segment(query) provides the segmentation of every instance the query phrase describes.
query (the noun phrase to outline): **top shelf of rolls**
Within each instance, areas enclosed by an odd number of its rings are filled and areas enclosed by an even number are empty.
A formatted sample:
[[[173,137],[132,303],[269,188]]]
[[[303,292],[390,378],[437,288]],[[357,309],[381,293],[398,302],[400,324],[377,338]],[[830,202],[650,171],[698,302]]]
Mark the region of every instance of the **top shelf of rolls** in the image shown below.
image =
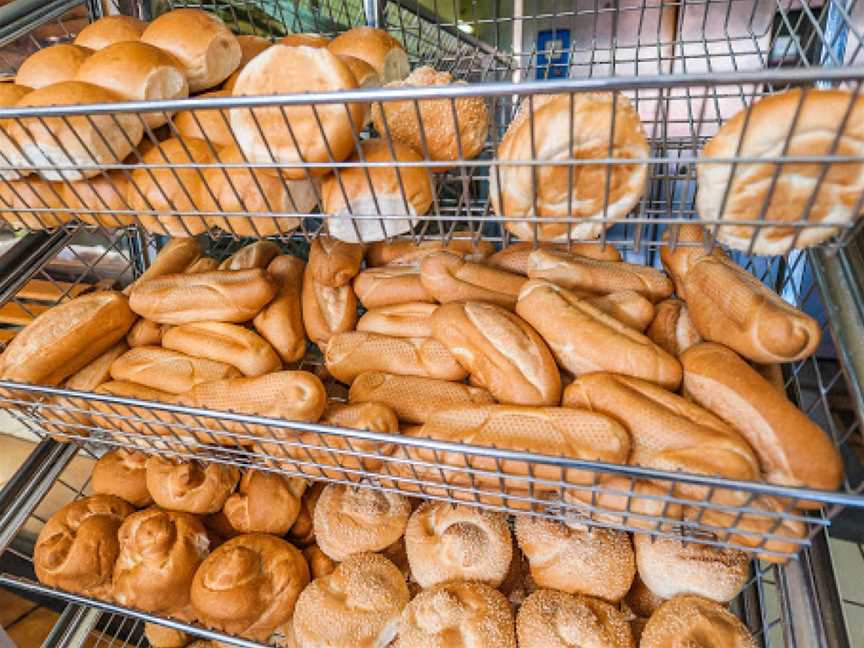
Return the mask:
[[[216,14],[183,6],[146,23],[130,16],[106,16],[83,28],[72,41],[39,49],[20,64],[13,83],[0,84],[0,219],[11,229],[60,228],[74,221],[105,229],[138,225],[151,233],[184,236],[223,232],[238,237],[313,237],[320,231],[349,242],[370,242],[394,237],[575,242],[612,240],[622,249],[682,244],[673,225],[700,217],[718,243],[753,254],[773,255],[815,245],[841,246],[854,235],[864,201],[864,104],[861,100],[856,19],[834,4],[813,3],[793,27],[791,11],[754,0],[749,22],[715,15],[705,3],[626,2],[606,13],[588,6],[551,14],[532,1],[523,16],[462,17],[433,15],[420,2],[384,2],[385,30],[362,26],[339,31],[359,18],[346,9],[341,25],[332,11],[321,33],[291,33],[280,38],[235,34]],[[649,48],[645,22],[656,27]],[[585,28],[594,30],[592,43],[583,43]]]

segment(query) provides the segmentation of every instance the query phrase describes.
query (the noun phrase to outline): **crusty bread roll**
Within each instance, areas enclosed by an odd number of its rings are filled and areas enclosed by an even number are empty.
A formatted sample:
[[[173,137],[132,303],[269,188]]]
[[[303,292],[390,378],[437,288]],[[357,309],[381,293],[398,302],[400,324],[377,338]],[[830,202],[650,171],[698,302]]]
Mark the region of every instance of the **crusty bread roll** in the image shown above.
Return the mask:
[[[163,14],[150,23],[141,36],[141,41],[158,47],[172,54],[184,65],[191,93],[197,93],[220,84],[240,65],[242,53],[238,40],[217,16],[199,9],[179,8]]]
[[[417,266],[405,265],[396,265],[369,268],[362,271],[354,278],[353,287],[355,293],[365,309],[374,309],[411,302],[427,302],[434,303],[435,299],[424,286]]]
[[[112,291],[99,291],[80,296],[60,304],[40,314],[9,342],[0,358],[0,377],[5,380],[39,384],[56,385],[85,366],[124,338],[134,321],[135,315],[130,309],[127,299],[121,293]]]
[[[380,402],[392,408],[401,421],[419,424],[426,422],[436,411],[452,406],[472,404],[494,404],[494,400],[487,390],[460,383],[417,376],[406,376],[382,372],[370,371],[362,373],[352,382],[349,394],[350,402]]]
[[[191,584],[196,571],[208,553],[210,544],[205,528],[198,518],[190,514],[163,510],[153,507],[132,514],[123,521],[118,532],[119,554],[113,570],[113,595],[118,604],[154,613],[168,613],[181,610],[189,605]]]
[[[599,489],[592,484],[583,488],[569,487],[564,494],[564,500],[571,509],[582,517],[605,524],[651,530],[656,530],[657,526],[656,518],[661,518],[671,524],[678,524],[683,519],[684,509],[678,502],[670,501],[668,485],[662,487],[650,482],[617,475],[604,475],[597,478],[595,482]]]
[[[681,382],[681,366],[678,360],[656,345],[647,337],[566,290],[546,281],[532,280],[523,285],[515,311],[538,330],[551,350],[560,366],[577,376],[596,371],[610,371],[655,382],[669,389],[676,389]]]
[[[407,498],[397,493],[380,491],[367,487],[346,486],[341,484],[330,484],[325,487],[318,500],[314,513],[315,539],[321,550],[333,560],[342,562],[350,555],[382,550],[396,541],[404,534],[411,510]]]
[[[400,101],[374,102],[373,107],[373,121],[380,136],[408,145],[427,159],[438,161],[470,160],[478,156],[486,143],[489,127],[489,116],[484,97],[466,96],[453,99],[432,99],[416,101]],[[464,81],[455,81],[449,72],[436,70],[428,65],[417,68],[403,81],[398,80],[387,83],[386,88],[437,87],[464,84]],[[436,172],[446,171],[449,167],[431,167]]]
[[[74,80],[81,66],[93,53],[93,49],[77,44],[62,43],[39,49],[22,62],[15,77],[15,84],[35,89],[42,88],[56,83]]]
[[[367,266],[373,267],[385,265],[418,265],[425,256],[438,252],[443,251],[458,255],[471,262],[480,262],[489,257],[495,252],[495,245],[490,241],[476,238],[476,233],[456,231],[446,243],[442,240],[432,239],[423,240],[417,243],[412,240],[400,239],[389,241],[377,241],[366,247],[366,260]],[[455,238],[459,235],[470,235],[470,238]]]
[[[144,635],[148,642],[152,648],[184,648],[190,644],[191,637],[185,632],[164,626],[148,622],[144,624]]]
[[[172,327],[162,335],[162,345],[166,348],[189,356],[235,367],[245,376],[259,376],[279,370],[282,366],[281,359],[271,345],[262,337],[250,329],[234,324],[222,322],[209,321],[184,324]],[[236,377],[237,373],[224,372],[225,375],[210,378],[210,381]]]
[[[134,283],[140,283],[167,274],[178,274],[183,272],[202,256],[202,251],[199,243],[195,238],[182,237],[169,239],[162,248],[144,273]]]
[[[378,371],[458,381],[464,379],[467,373],[443,344],[432,338],[398,338],[357,331],[335,334],[328,342],[325,353],[325,362],[328,370],[338,381],[349,384],[364,371]]]
[[[324,180],[322,186],[322,211],[328,215],[327,226],[330,235],[347,242],[372,242],[408,232],[416,222],[416,217],[424,215],[433,203],[433,191],[430,174],[425,167],[397,167],[397,162],[418,162],[423,159],[415,150],[399,142],[393,142],[391,147],[384,139],[366,139],[359,145],[363,162],[385,163],[384,166],[346,168]],[[355,154],[350,161],[358,162],[361,158]]]
[[[234,87],[241,71],[254,57],[272,45],[271,41],[263,37],[255,35],[237,35],[236,37],[241,49],[241,57],[239,66],[225,81],[221,86],[221,90],[226,91],[230,94]]]
[[[137,508],[142,508],[152,504],[153,500],[146,486],[146,478],[145,463],[148,456],[143,453],[129,450],[122,448],[116,448],[103,455],[94,465],[90,483],[93,493],[119,497]]]
[[[238,270],[256,268],[267,268],[269,264],[275,257],[281,253],[281,249],[278,244],[268,240],[259,240],[242,247],[220,263],[218,267],[219,270]]]
[[[112,572],[118,553],[117,531],[123,519],[134,512],[134,508],[125,501],[117,497],[99,494],[78,499],[62,507],[50,517],[42,528],[36,541],[33,557],[33,564],[37,578],[44,585],[94,597],[110,598]]]
[[[507,574],[513,555],[512,539],[505,514],[443,502],[427,501],[411,514],[405,533],[405,545],[413,579],[424,589],[452,580],[478,581],[496,587],[500,586]]]
[[[146,407],[130,406],[98,401],[88,403],[95,411],[91,414],[94,426],[106,430],[116,430],[121,433],[113,437],[119,441],[152,451],[155,442],[146,438],[152,435],[168,436],[178,432],[178,419],[176,415]],[[165,391],[123,381],[110,381],[97,386],[94,393],[124,398],[131,398],[159,403],[176,404],[177,396]]]
[[[688,348],[703,341],[690,317],[687,305],[679,299],[664,299],[657,304],[653,320],[645,333],[658,346],[674,356],[679,356]]]
[[[637,573],[634,579],[632,586],[623,600],[621,605],[626,605],[636,616],[645,620],[653,614],[666,599],[654,594],[642,581],[640,577],[638,565],[638,555],[637,557]],[[634,534],[634,540],[640,536]]]
[[[220,109],[191,109],[178,111],[174,116],[172,122],[174,127],[172,131],[176,131],[182,139],[193,138],[207,140],[217,149],[235,146],[235,139],[231,130],[228,111]],[[231,92],[226,90],[216,90],[197,95],[196,98],[208,98],[231,97]],[[231,162],[243,162],[242,158]]]
[[[577,525],[569,526],[551,519],[526,515],[516,517],[515,534],[520,547],[528,559],[533,580],[540,587],[555,589],[572,594],[580,594],[597,597],[612,603],[618,602],[629,590],[636,572],[634,553],[629,534],[610,529]]]
[[[21,180],[4,181],[0,186],[0,219],[13,229],[43,230],[61,226],[74,218],[74,214],[60,210],[68,207],[64,198],[64,184],[59,182],[47,182],[36,176],[31,176]]]
[[[744,552],[695,542],[640,534],[634,534],[633,539],[638,573],[645,585],[657,596],[667,599],[683,594],[694,594],[722,603],[728,603],[738,595],[749,580],[751,557]]]
[[[119,15],[107,15],[87,25],[79,32],[73,41],[75,45],[88,48],[95,51],[99,50],[119,42],[136,41],[140,39],[141,35],[147,27],[147,23],[131,16]]]
[[[560,376],[554,358],[540,335],[521,318],[498,306],[481,302],[446,304],[437,309],[432,318],[433,336],[447,348],[455,357],[499,402],[526,405],[556,405],[560,402],[561,388]]]
[[[380,87],[382,83],[381,77],[377,70],[364,60],[354,56],[338,54],[339,58],[348,66],[354,76],[359,88],[364,89]],[[368,112],[365,122],[368,124],[372,114]]]
[[[329,557],[319,548],[317,544],[312,544],[302,550],[304,557],[309,565],[311,576],[313,580],[332,574],[338,563]]]
[[[483,583],[454,581],[437,585],[418,594],[404,609],[399,627],[398,645],[402,648],[425,648],[431,646],[464,646],[471,645],[501,648],[517,648],[513,613],[507,600],[502,593]]]
[[[312,482],[302,496],[300,510],[297,519],[287,534],[287,538],[295,545],[301,547],[309,546],[315,542],[314,525],[314,510],[321,493],[326,485],[324,482]]]
[[[344,242],[327,236],[317,236],[310,245],[308,263],[312,279],[325,286],[336,288],[347,284],[359,273],[364,254],[363,246]]]
[[[203,256],[188,266],[184,272],[191,274],[214,271],[218,269],[220,264],[219,261],[211,257]],[[188,239],[177,239],[180,240],[190,240]]]
[[[357,296],[350,285],[345,285],[338,288],[330,288],[315,281],[307,266],[303,279],[301,300],[302,304],[302,319],[308,338],[324,351],[327,343],[334,335],[353,330],[357,321]]]
[[[230,364],[215,360],[191,356],[168,347],[164,348],[157,346],[144,346],[131,349],[115,360],[111,367],[111,376],[114,380],[131,382],[177,394],[185,393],[198,383],[235,377],[241,375],[239,370]]]
[[[684,392],[688,397],[728,422],[747,439],[755,451],[766,479],[770,482],[791,486],[802,486],[815,489],[836,490],[840,485],[843,474],[842,461],[835,445],[827,434],[748,364],[732,351],[718,344],[702,343],[687,350],[680,358],[684,367]]]
[[[580,296],[589,304],[618,320],[623,324],[641,332],[645,330],[653,320],[655,315],[654,305],[648,299],[633,290],[623,290],[605,295],[593,295],[586,293]]]
[[[639,648],[667,648],[671,645],[703,644],[707,639],[710,645],[723,646],[727,648],[756,648],[756,642],[742,622],[725,607],[715,602],[696,596],[678,596],[664,603],[650,618],[643,631]]]
[[[320,163],[344,161],[354,151],[356,133],[362,128],[367,108],[363,103],[333,104],[309,105],[277,106],[260,108],[252,109],[231,110],[231,125],[239,146],[250,160],[256,162],[279,162],[287,166],[281,172],[290,179],[304,179],[310,175],[325,175],[329,170],[325,167],[306,168],[293,166],[302,161]],[[328,49],[305,46],[293,47],[277,44],[262,52],[246,65],[239,75],[233,89],[233,96],[285,94],[309,92],[336,92],[357,89],[357,82],[349,67]]]
[[[116,213],[122,211],[130,211],[131,207],[127,199],[129,187],[129,172],[125,170],[113,170],[92,178],[62,184],[61,192],[64,206],[74,210],[79,210],[74,217],[88,224],[101,225],[110,228],[125,227],[136,223],[135,215]]]
[[[305,479],[297,477],[289,477],[278,473],[252,470],[247,470],[239,482],[238,491],[226,500],[223,511],[228,521],[234,529],[242,533],[267,533],[280,536],[286,534],[296,520],[300,510],[300,502],[307,483]]]
[[[28,175],[30,171],[19,168],[30,163],[20,150],[20,145],[8,137],[7,133],[15,130],[13,120],[0,120],[0,163],[9,167],[0,171],[0,178],[7,180],[15,180]],[[13,83],[0,83],[0,107],[5,108],[16,106],[23,97],[32,92],[33,88]],[[2,200],[9,202],[5,195]]]
[[[277,288],[272,278],[261,268],[235,271],[218,271],[190,274],[171,274],[136,282],[131,292],[129,302],[132,308],[138,315],[160,323],[176,325],[205,321],[242,322],[252,319],[276,294]]]
[[[279,255],[270,262],[267,270],[278,286],[277,296],[259,312],[253,320],[255,330],[272,345],[284,363],[299,361],[304,355],[306,350],[306,335],[303,323],[301,308],[301,298],[303,277],[305,265],[299,258],[289,255]]]
[[[113,363],[129,349],[125,340],[121,340],[67,379],[63,387],[71,390],[86,391],[91,391],[105,382],[110,380],[110,370]]]
[[[288,46],[295,47],[303,46],[317,48],[326,48],[332,40],[318,33],[292,33],[278,40],[277,43]]]
[[[327,44],[327,48],[334,54],[354,57],[364,61],[373,67],[383,81],[388,82],[404,79],[409,73],[410,69],[407,53],[401,44],[392,36],[382,29],[371,27],[362,26],[350,29],[344,32]]]
[[[664,269],[673,281],[676,295],[680,298],[684,297],[683,278],[695,262],[702,257],[712,255],[726,259],[726,255],[720,247],[715,244],[713,238],[706,227],[693,222],[689,222],[682,225],[667,227],[662,236],[662,240],[665,244],[660,249],[660,258]]]
[[[458,256],[445,252],[440,252],[425,257],[420,264],[420,278],[423,286],[439,303],[447,303],[455,301],[480,301],[489,302],[513,310],[520,290],[526,279],[521,276],[478,263],[468,262]]]
[[[183,64],[171,54],[153,45],[135,40],[115,43],[96,52],[83,61],[77,72],[76,79],[112,90],[125,101],[167,100],[183,98],[189,96],[189,88]],[[143,113],[142,118],[151,129],[166,124],[171,115],[163,111]]]
[[[578,171],[567,165],[548,167],[540,174],[535,175],[535,166],[495,166],[490,171],[489,195],[496,215],[526,220],[505,222],[505,228],[523,240],[563,241],[568,239],[587,240],[598,238],[602,231],[627,215],[640,200],[646,187],[647,165],[644,161],[627,164],[601,164],[580,166]],[[583,92],[570,94],[536,95],[524,100],[498,147],[496,158],[502,161],[614,158],[618,160],[645,159],[650,158],[650,150],[637,112],[624,93]],[[569,220],[549,223],[543,223],[543,217]],[[604,218],[602,222],[583,222],[587,218]],[[535,210],[540,223],[531,221]],[[610,152],[610,132],[614,135]]]
[[[438,304],[422,302],[407,302],[370,309],[361,316],[356,325],[356,330],[363,331],[396,337],[431,337],[431,317],[437,308]]]
[[[611,262],[622,260],[620,253],[613,245],[609,244],[602,246],[598,244],[573,242],[568,250],[567,244],[538,243],[537,247],[531,242],[515,242],[490,256],[487,261],[488,265],[516,274],[527,275],[528,261],[530,255],[536,248],[551,249],[595,260]]]
[[[315,580],[301,593],[295,608],[293,624],[295,635],[301,648],[326,645],[330,648],[375,648],[388,645],[396,636],[401,613],[409,600],[409,592],[403,575],[393,563],[379,554],[366,553],[353,555],[338,565],[332,574]]]
[[[626,615],[610,604],[588,596],[574,595],[559,591],[544,589],[532,593],[519,608],[516,619],[516,631],[520,648],[570,648],[574,646],[595,646],[605,648],[635,648],[635,643]]]
[[[234,490],[240,477],[239,471],[233,466],[213,462],[203,463],[192,460],[181,460],[159,455],[151,455],[146,462],[146,477],[147,487],[156,504],[164,509],[197,514],[215,513],[221,509],[228,497]]]
[[[205,624],[224,632],[259,641],[266,641],[275,629],[292,618],[298,597],[310,580],[308,566],[301,552],[287,541],[271,535],[256,533],[235,537],[215,549],[196,572],[191,591],[192,604]]]

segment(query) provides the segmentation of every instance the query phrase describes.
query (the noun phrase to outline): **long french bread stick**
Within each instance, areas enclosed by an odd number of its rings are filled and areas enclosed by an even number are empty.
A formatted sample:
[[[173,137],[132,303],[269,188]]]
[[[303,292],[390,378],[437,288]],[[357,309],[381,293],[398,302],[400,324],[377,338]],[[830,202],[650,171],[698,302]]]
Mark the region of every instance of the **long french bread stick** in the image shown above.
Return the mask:
[[[271,345],[254,331],[238,325],[222,322],[211,322],[203,321],[174,326],[163,334],[162,343],[163,347],[192,357],[205,359],[234,366],[245,376],[258,376],[281,369],[282,361]]]

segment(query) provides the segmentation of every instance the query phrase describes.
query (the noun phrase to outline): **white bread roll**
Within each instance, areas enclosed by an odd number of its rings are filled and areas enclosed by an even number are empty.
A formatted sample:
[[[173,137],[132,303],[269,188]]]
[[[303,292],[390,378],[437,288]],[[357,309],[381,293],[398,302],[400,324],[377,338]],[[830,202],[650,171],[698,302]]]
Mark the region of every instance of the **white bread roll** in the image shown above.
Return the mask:
[[[341,162],[351,155],[355,147],[355,133],[362,128],[366,109],[364,103],[347,104],[332,104],[308,105],[256,108],[253,113],[248,109],[231,110],[230,120],[239,146],[251,161],[268,162],[276,161],[286,165],[293,165],[302,161],[322,163],[332,161]],[[274,46],[258,55],[241,71],[233,90],[234,96],[284,94],[310,92],[338,92],[357,88],[357,81],[348,66],[326,48]],[[281,170],[286,177],[297,180],[307,178],[307,169],[294,167]],[[309,175],[324,175],[329,171],[326,167],[308,168]]]
[[[653,614],[644,628],[640,642],[640,648],[669,648],[669,646],[703,645],[706,639],[711,642],[707,645],[729,648],[756,648],[757,644],[755,640],[741,621],[725,607],[715,602],[696,596],[679,596],[665,603]]]
[[[324,351],[329,340],[336,334],[352,331],[357,321],[357,297],[351,285],[344,285],[337,288],[328,287],[314,280],[307,265],[304,273],[301,298],[302,308],[302,319],[308,338]]]
[[[535,239],[532,217],[536,198],[538,223],[536,238],[545,241],[563,241],[571,237],[576,240],[597,239],[603,230],[627,215],[637,204],[645,191],[648,165],[644,163],[582,166],[575,172],[568,165],[546,167],[537,179],[536,196],[534,187],[535,171],[533,166],[499,166],[490,168],[489,196],[496,214],[503,217],[527,219],[523,221],[508,221],[504,225],[507,230],[525,241]],[[530,104],[526,99],[498,146],[496,157],[501,161],[574,159],[583,160],[609,157],[610,132],[614,132],[611,157],[621,160],[649,158],[650,152],[638,114],[628,99],[620,93],[614,93],[579,92],[572,94],[534,95]],[[543,223],[543,217],[572,218],[575,222]],[[585,223],[582,218],[601,218],[605,221]],[[533,147],[530,107],[533,103]],[[608,192],[608,210],[603,211]]]
[[[239,270],[257,268],[265,269],[275,257],[281,253],[281,249],[279,245],[269,240],[257,240],[242,247],[226,258],[218,265],[218,270]]]
[[[155,258],[143,274],[124,291],[127,295],[131,291],[132,287],[147,280],[168,274],[181,274],[203,255],[199,242],[193,238],[181,237],[169,239],[162,247]]]
[[[527,281],[525,277],[479,263],[468,262],[457,255],[441,252],[425,256],[420,265],[420,276],[423,287],[440,303],[475,301],[489,302],[510,310],[514,310],[521,286]]]
[[[225,516],[232,527],[242,533],[267,533],[280,536],[286,534],[299,516],[301,499],[307,484],[305,479],[298,477],[290,477],[274,472],[247,470],[241,479],[237,491],[226,500],[223,510]]]
[[[216,86],[226,79],[240,64],[242,53],[240,45],[236,38],[218,17],[200,9],[180,8],[165,13],[150,23],[141,36],[141,41],[158,47],[172,54],[185,66],[190,92],[195,93]]]
[[[367,267],[373,267],[387,265],[409,265],[416,266],[420,264],[425,256],[441,251],[445,251],[463,257],[466,261],[481,262],[490,257],[495,251],[495,245],[490,241],[476,238],[476,232],[470,231],[456,230],[448,240],[433,239],[416,242],[410,239],[398,239],[387,241],[377,241],[367,247],[366,256]]]
[[[75,78],[80,67],[86,59],[92,55],[93,51],[88,48],[73,44],[62,43],[37,50],[26,59],[19,68],[15,78],[15,84],[36,89],[64,81],[69,81]]]
[[[406,77],[410,70],[407,53],[400,43],[383,29],[362,26],[350,29],[344,32],[327,44],[327,48],[334,54],[351,56],[364,61],[373,67],[383,82],[397,81]]]
[[[527,275],[529,256],[537,249],[551,249],[579,256],[602,261],[621,261],[621,255],[615,247],[608,243],[602,247],[598,244],[573,242],[568,249],[568,244],[538,243],[537,247],[531,242],[514,242],[489,257],[487,263],[497,268],[518,274]]]
[[[146,460],[146,478],[147,486],[156,504],[164,509],[197,514],[215,513],[221,509],[228,497],[234,490],[240,477],[239,471],[235,467],[219,463],[205,463],[176,459],[154,454]]]
[[[137,41],[128,41],[107,46],[86,59],[79,68],[76,79],[106,88],[115,92],[125,101],[166,100],[188,97],[189,89],[183,65],[172,55],[152,45]],[[150,128],[156,128],[166,123],[171,116],[162,111],[142,114],[143,119]]]
[[[228,111],[217,109],[179,110],[174,116],[172,122],[175,130],[184,138],[197,138],[207,140],[217,149],[235,145],[235,140],[230,127]],[[230,97],[232,92],[223,89],[204,93],[197,95],[195,99]]]
[[[302,358],[306,350],[306,333],[303,324],[301,308],[301,297],[303,276],[305,265],[299,258],[288,255],[278,255],[266,268],[277,284],[278,290],[276,297],[255,316],[253,323],[256,331],[270,343],[279,355],[284,363],[296,362]]]
[[[109,228],[125,227],[136,223],[136,215],[113,213],[115,211],[131,211],[131,207],[127,199],[128,193],[130,170],[111,170],[92,178],[61,184],[61,193],[66,206],[72,209],[82,210],[74,214],[75,218],[89,224],[100,225]]]
[[[379,241],[389,237],[409,232],[417,217],[426,214],[433,201],[433,189],[428,169],[421,167],[379,167],[368,168],[355,167],[342,170],[324,180],[322,187],[322,205],[324,213],[328,214],[327,227],[331,236],[350,243]],[[385,140],[368,138],[361,143],[362,160],[379,163],[418,162],[423,159],[412,148],[399,142],[393,142],[392,152]],[[350,159],[358,162],[361,158],[356,155]]]
[[[86,26],[78,33],[73,42],[76,45],[96,51],[120,42],[138,41],[146,28],[147,23],[131,16],[119,15],[107,15]]]
[[[14,229],[40,230],[58,227],[75,218],[72,213],[61,211],[67,207],[64,197],[65,183],[57,182],[47,182],[36,176],[30,176],[25,179],[0,182],[0,218]]]
[[[164,626],[148,622],[144,624],[144,635],[152,648],[184,648],[190,644],[191,637],[184,632]]]
[[[152,504],[153,500],[146,486],[146,475],[145,464],[147,457],[144,453],[127,450],[123,448],[116,448],[103,455],[94,465],[91,477],[91,489],[96,494],[113,495],[126,501],[136,508],[142,508]]]
[[[336,288],[348,284],[360,271],[364,253],[363,246],[355,244],[346,243],[327,236],[317,236],[310,245],[308,262],[312,280],[329,287]]]

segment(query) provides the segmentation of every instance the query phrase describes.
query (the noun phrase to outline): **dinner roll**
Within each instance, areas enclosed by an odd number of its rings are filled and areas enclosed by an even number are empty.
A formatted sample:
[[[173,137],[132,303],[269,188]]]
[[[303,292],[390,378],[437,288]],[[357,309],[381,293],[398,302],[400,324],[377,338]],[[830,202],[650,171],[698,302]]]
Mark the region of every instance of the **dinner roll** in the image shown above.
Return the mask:
[[[299,514],[296,520],[287,534],[287,538],[294,544],[300,547],[305,547],[315,543],[314,522],[314,511],[317,505],[317,502],[326,484],[325,482],[313,482],[306,490],[301,498]]]
[[[120,42],[138,41],[146,28],[147,23],[131,16],[119,15],[107,15],[86,26],[78,33],[73,42],[76,45],[96,51]]]
[[[680,594],[694,594],[723,603],[729,602],[737,596],[749,580],[750,572],[750,557],[744,552],[692,542],[685,542],[675,539],[637,534],[633,537],[637,568],[640,578],[653,593],[662,598],[672,598]]]
[[[434,586],[419,593],[403,610],[398,632],[398,648],[427,648],[431,646],[484,646],[490,648],[516,648],[516,640],[513,613],[507,600],[502,593],[483,583],[455,581]]]
[[[330,51],[335,54],[355,57],[364,61],[374,68],[378,74],[385,83],[405,78],[410,70],[407,53],[400,43],[383,29],[364,26],[360,26],[345,31],[330,42],[327,46]]]
[[[647,177],[647,166],[644,162],[628,164],[601,164],[580,166],[577,173],[569,165],[547,166],[538,172],[534,166],[498,166],[491,169],[489,195],[497,216],[527,220],[505,222],[504,227],[518,237],[527,240],[561,241],[571,239],[587,240],[599,237],[602,231],[627,215],[636,205],[644,193]],[[496,156],[500,161],[577,159],[586,160],[610,157],[610,132],[614,132],[611,157],[620,160],[649,158],[650,152],[638,114],[628,99],[621,93],[585,92],[581,93],[532,96],[531,101],[525,100],[501,141]],[[566,222],[543,223],[544,218],[571,219]],[[539,222],[535,236],[534,225],[535,204]],[[586,218],[602,218],[603,222],[582,222]],[[533,105],[533,128],[531,115]]]
[[[135,215],[116,213],[122,211],[132,211],[128,201],[130,171],[126,170],[110,170],[89,179],[60,184],[62,198],[68,208],[81,211],[67,215],[92,225],[100,225],[110,228],[125,227],[136,223]]]
[[[181,110],[175,114],[172,121],[174,129],[183,138],[191,137],[207,140],[216,148],[225,147],[235,145],[235,140],[230,127],[228,111],[223,109],[206,109],[199,108],[192,110]],[[197,95],[195,99],[230,97],[232,92],[223,89],[204,93]]]
[[[37,89],[60,82],[73,80],[84,61],[94,53],[91,49],[74,44],[62,43],[37,50],[22,62],[15,77],[15,84]]]
[[[315,580],[300,595],[295,610],[293,624],[296,638],[300,648],[317,648],[322,645],[331,648],[378,648],[389,645],[396,636],[401,613],[409,600],[409,592],[403,575],[394,564],[379,554],[363,553],[350,556],[336,567],[332,574]]]
[[[176,460],[154,454],[146,460],[146,478],[147,486],[156,504],[165,509],[198,514],[214,513],[222,508],[229,495],[233,492],[239,478],[239,471],[232,466],[213,462],[202,463],[192,460]]]
[[[356,134],[362,127],[367,107],[362,103],[343,104],[334,103],[315,105],[299,105],[256,108],[253,113],[251,109],[231,110],[231,124],[240,147],[251,161],[262,162],[276,161],[286,165],[292,165],[302,161],[319,163],[344,161],[354,151]],[[274,45],[258,55],[241,71],[233,90],[234,96],[283,94],[313,92],[335,92],[357,89],[357,82],[349,67],[335,55],[325,48]],[[288,178],[300,180],[312,175],[325,175],[328,171],[327,167],[304,168],[283,168],[282,173]]]
[[[692,645],[729,648],[756,648],[756,642],[742,622],[724,607],[717,603],[697,596],[679,596],[665,603],[653,614],[644,628],[640,642],[640,648],[663,648]]]
[[[346,55],[339,55],[339,58],[349,67],[357,82],[358,88],[364,89],[377,87],[381,87],[381,78],[378,72],[370,64],[363,60],[354,56]]]
[[[405,497],[397,493],[384,492],[365,487],[348,486],[340,484],[330,484],[323,489],[314,511],[314,529],[316,542],[323,552],[334,560],[343,561],[350,555],[371,551],[380,551],[399,539],[404,533],[410,512],[410,505]]]
[[[539,587],[550,588],[573,594],[583,594],[600,598],[613,603],[618,601],[628,592],[636,571],[633,548],[628,534],[616,530],[578,525],[569,526],[550,519],[526,515],[517,517],[515,530],[518,543],[529,562],[532,577]]]
[[[54,209],[61,210],[67,206],[63,198],[64,184],[59,182],[47,182],[36,176],[30,176],[25,179],[8,181],[0,183],[0,218],[14,229],[22,229],[39,230],[57,227],[71,220],[74,216],[68,212],[58,211],[49,211]]]
[[[287,541],[271,535],[255,533],[237,536],[216,548],[201,565],[195,575],[191,591],[192,604],[204,624],[227,633],[258,641],[265,641],[276,628],[291,619],[298,597],[310,580],[308,566],[301,552]]]
[[[233,89],[240,72],[255,56],[272,45],[271,41],[260,36],[254,35],[237,35],[236,37],[241,49],[241,57],[239,66],[226,80],[222,85],[221,89],[228,92],[229,96]]]
[[[501,585],[508,571],[513,555],[512,541],[506,515],[500,513],[443,502],[424,502],[411,516],[405,531],[405,544],[413,578],[422,587],[426,588],[452,580],[468,580],[486,583],[494,587]]]
[[[373,104],[373,121],[380,136],[386,140],[389,135],[393,139],[408,145],[427,159],[438,161],[470,160],[478,156],[485,144],[488,135],[489,117],[484,97],[461,97],[453,100],[445,99],[413,101],[377,102]],[[414,70],[404,81],[388,83],[386,88],[435,87],[465,83],[461,81],[454,82],[449,72],[436,72],[432,67],[424,66]],[[431,167],[433,171],[440,172],[447,171],[446,167]]]
[[[90,483],[93,492],[97,494],[112,495],[122,498],[136,508],[142,508],[151,504],[153,500],[146,486],[146,474],[145,463],[148,457],[143,453],[121,448],[116,448],[103,455],[94,465]]]
[[[268,533],[280,536],[286,534],[296,520],[300,510],[301,497],[306,487],[306,480],[298,477],[290,477],[277,473],[251,470],[247,470],[240,481],[237,492],[231,495],[226,501],[223,509],[226,517],[232,527],[243,533]]]
[[[196,93],[220,84],[239,66],[243,52],[237,39],[217,16],[199,9],[179,8],[168,12],[155,19],[145,30],[141,36],[141,41],[158,47],[174,55],[185,67],[191,93]]]
[[[124,520],[118,531],[119,553],[113,574],[113,592],[115,600],[121,605],[155,613],[180,611],[189,604],[190,590],[194,574],[209,552],[209,541],[205,528],[198,518],[189,514],[163,510],[153,507],[132,514]]]
[[[33,557],[33,564],[37,578],[44,585],[99,598],[110,597],[112,572],[118,553],[117,531],[123,519],[135,511],[133,507],[122,499],[109,495],[97,494],[70,502],[52,515],[43,527],[36,541]]]
[[[565,648],[595,646],[599,648],[636,648],[627,616],[609,603],[588,596],[574,595],[548,589],[535,592],[526,599],[520,608],[516,620],[516,630],[520,648]]]

